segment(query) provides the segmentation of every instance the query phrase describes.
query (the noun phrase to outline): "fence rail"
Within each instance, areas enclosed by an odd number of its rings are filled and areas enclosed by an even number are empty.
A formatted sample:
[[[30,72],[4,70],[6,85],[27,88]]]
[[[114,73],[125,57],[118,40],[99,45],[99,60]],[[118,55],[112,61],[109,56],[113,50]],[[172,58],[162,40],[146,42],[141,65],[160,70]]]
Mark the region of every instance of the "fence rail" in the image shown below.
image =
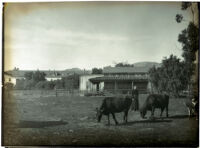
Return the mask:
[[[25,95],[26,97],[26,95],[29,96],[34,95],[34,97],[41,97],[56,96],[56,97],[59,96],[64,96],[79,95],[83,92],[79,90],[70,90],[58,89],[56,90],[10,90],[9,93],[15,96]]]
[[[9,90],[5,90],[6,94],[8,91],[10,95],[11,94],[15,96],[25,96],[42,97],[47,97],[52,96],[56,97],[61,96],[85,96],[100,95],[105,94],[103,95],[110,94],[120,94],[118,93],[124,94],[131,93],[131,90],[129,89],[121,89],[116,91],[112,89],[108,90],[100,91],[102,92],[92,91],[83,91],[76,89],[72,90],[60,89],[56,89],[52,90]],[[144,94],[148,92],[144,91],[143,92],[139,92]]]

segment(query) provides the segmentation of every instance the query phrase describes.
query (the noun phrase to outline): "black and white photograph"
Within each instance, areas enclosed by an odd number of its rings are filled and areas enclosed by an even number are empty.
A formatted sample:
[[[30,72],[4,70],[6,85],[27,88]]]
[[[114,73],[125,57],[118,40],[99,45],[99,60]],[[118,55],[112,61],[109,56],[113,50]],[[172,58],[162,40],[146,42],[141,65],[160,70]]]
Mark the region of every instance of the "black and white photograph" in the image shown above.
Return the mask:
[[[3,3],[2,59],[3,63],[2,76],[2,146],[118,146],[128,146],[139,147],[152,146],[167,147],[176,146],[199,147],[199,66],[198,61],[199,51],[199,11],[200,5],[196,2],[172,2],[113,1],[67,1],[63,2],[7,2]]]

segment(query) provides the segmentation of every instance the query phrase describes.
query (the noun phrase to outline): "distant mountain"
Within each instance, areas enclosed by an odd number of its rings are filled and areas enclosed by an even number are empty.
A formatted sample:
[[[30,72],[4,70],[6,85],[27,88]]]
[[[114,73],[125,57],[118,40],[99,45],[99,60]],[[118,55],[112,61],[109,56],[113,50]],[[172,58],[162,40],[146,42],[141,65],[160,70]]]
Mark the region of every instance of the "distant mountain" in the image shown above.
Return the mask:
[[[79,68],[73,68],[69,69],[64,69],[67,71],[81,71],[81,69]]]
[[[73,73],[80,74],[90,74],[91,72],[91,71],[78,68],[73,68],[69,69],[65,69],[62,73],[69,74]]]
[[[138,67],[146,67],[150,68],[154,66],[156,67],[156,68],[161,66],[161,63],[153,62],[138,62],[133,64],[135,65],[133,66]]]

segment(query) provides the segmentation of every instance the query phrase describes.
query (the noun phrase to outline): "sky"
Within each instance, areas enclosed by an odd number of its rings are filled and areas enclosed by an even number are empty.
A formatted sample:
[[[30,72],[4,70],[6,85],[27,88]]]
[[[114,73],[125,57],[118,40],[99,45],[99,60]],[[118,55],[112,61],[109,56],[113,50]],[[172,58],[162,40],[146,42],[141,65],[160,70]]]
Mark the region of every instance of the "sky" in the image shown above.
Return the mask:
[[[119,62],[124,62],[133,63],[145,61],[157,62],[161,62],[163,58],[173,54],[181,58],[181,44],[177,41],[179,32],[186,28],[191,17],[190,11],[181,11],[181,2],[175,2],[101,2],[58,2],[56,3],[9,3],[4,6],[4,69],[7,70],[17,67],[22,70],[33,70],[37,69],[46,70],[51,69],[62,70],[72,68],[91,69],[95,67],[100,68]],[[182,23],[176,23],[175,18],[177,13],[182,13],[186,21]]]

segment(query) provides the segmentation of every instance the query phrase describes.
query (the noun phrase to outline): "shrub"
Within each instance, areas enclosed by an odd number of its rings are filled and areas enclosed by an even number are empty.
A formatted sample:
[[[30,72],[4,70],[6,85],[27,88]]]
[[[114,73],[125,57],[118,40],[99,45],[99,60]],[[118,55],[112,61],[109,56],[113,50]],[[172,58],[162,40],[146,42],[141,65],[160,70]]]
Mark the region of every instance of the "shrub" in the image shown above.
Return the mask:
[[[55,81],[45,81],[44,89],[45,88],[47,90],[54,89],[55,85]]]
[[[7,90],[12,90],[14,88],[14,84],[10,82],[6,82],[8,83],[5,83],[4,88]]]
[[[46,81],[41,81],[39,82],[35,85],[36,90],[37,89],[44,89],[45,87]]]
[[[24,83],[24,88],[22,89],[34,89],[37,82],[36,82],[33,80],[26,80]]]

